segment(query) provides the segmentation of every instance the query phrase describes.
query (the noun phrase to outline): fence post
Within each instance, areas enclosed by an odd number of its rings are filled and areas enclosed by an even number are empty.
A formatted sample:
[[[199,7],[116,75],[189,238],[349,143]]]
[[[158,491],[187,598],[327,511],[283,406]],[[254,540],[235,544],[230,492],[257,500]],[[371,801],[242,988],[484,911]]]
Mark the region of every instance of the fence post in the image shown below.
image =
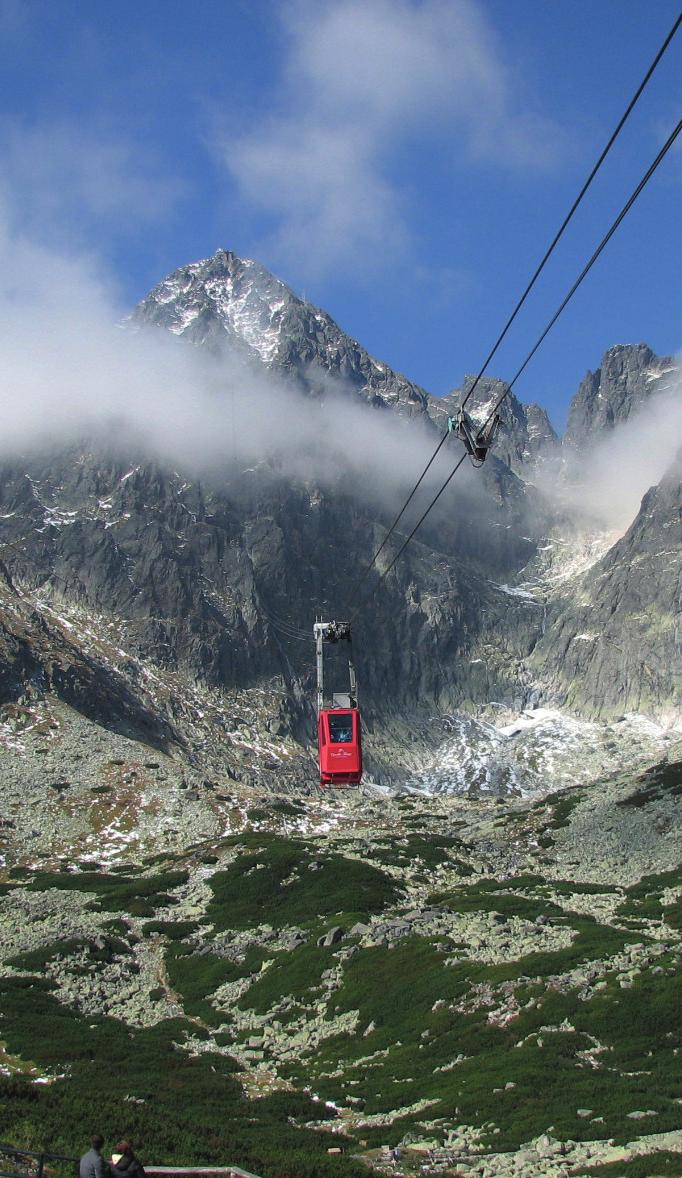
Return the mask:
[[[45,1156],[44,1152],[41,1152],[38,1156],[38,1164],[36,1174],[36,1178],[43,1178],[43,1172],[44,1168]]]

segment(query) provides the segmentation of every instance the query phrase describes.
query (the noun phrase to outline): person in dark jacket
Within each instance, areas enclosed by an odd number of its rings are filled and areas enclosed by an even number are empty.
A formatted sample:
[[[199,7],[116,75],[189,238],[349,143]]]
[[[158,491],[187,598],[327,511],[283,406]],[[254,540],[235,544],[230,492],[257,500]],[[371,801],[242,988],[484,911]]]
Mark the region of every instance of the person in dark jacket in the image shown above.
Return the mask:
[[[134,1154],[130,1143],[124,1141],[117,1145],[112,1155],[112,1161],[109,1167],[111,1178],[145,1178],[145,1170]]]
[[[79,1171],[79,1178],[106,1178],[107,1172],[107,1167],[101,1152],[104,1142],[103,1137],[98,1134],[94,1134],[91,1139],[91,1144],[92,1148],[80,1158]]]

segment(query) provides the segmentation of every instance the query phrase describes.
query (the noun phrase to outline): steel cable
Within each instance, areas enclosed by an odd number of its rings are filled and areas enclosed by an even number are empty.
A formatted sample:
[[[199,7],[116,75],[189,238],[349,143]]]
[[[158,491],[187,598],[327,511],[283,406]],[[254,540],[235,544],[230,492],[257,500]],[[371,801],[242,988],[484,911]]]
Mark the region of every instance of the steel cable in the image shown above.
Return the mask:
[[[682,118],[667,140],[625,204],[541,334],[481,427],[482,431],[489,424],[551,329],[576,292],[652,176],[675,142],[682,130]],[[467,456],[465,451],[439,490],[427,507],[398,551],[389,565],[379,577],[379,581],[383,580],[391,571],[419,528],[442,495]],[[353,620],[359,611],[359,605],[350,618]]]
[[[656,54],[620,119],[565,217],[503,328],[462,403],[462,409],[466,405],[521,309],[600,169],[676,33],[682,21],[682,14],[680,14]],[[351,603],[357,599],[360,589],[414,497],[449,436],[449,431],[444,434],[377,549],[351,589],[349,596]],[[504,399],[506,392],[498,401],[498,408]]]

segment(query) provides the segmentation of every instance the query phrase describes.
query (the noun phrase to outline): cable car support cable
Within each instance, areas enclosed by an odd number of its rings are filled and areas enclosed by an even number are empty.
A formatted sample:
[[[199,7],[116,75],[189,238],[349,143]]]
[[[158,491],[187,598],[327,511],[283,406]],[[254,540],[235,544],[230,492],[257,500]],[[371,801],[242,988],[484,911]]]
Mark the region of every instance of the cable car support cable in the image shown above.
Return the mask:
[[[503,401],[510,393],[513,387],[576,292],[652,176],[682,131],[682,118],[676,126],[636,187],[552,317],[490,413],[480,429],[482,433],[493,422]],[[390,572],[428,515],[440,498],[463,463],[467,455],[465,451],[404,542],[387,568],[379,577],[379,581],[383,580]],[[356,617],[360,607],[358,606],[351,616],[351,621]]]
[[[466,405],[489,364],[499,348],[518,313],[524,304],[534,285],[597,174],[665,52],[682,22],[682,14],[680,14],[657,53],[586,180],[520,298],[462,402],[463,409]]]
[[[313,628],[317,649],[317,683],[318,743],[321,786],[356,785],[362,781],[362,753],[360,713],[358,709],[356,680],[352,655],[349,659],[350,691],[345,696],[332,695],[331,708],[324,706],[323,650],[324,642],[351,641],[351,624],[359,612],[361,602],[360,589],[451,432],[455,432],[465,446],[464,452],[385,570],[380,575],[377,584],[387,577],[414,536],[445,491],[468,455],[476,466],[482,464],[494,440],[499,422],[499,408],[578,289],[682,130],[682,119],[678,124],[614,221],[483,424],[474,423],[465,412],[465,406],[503,340],[589,188],[664,53],[682,21],[681,13],[657,54],[551,243],[540,262],[462,403],[457,418],[448,417],[448,428],[376,552],[351,591],[351,600],[359,601],[348,622],[322,622],[319,618]]]
[[[659,49],[611,135],[523,292],[468,391],[460,408],[462,412],[508,332],[600,169],[682,22],[682,14],[680,14]],[[350,596],[351,602],[356,599],[360,589],[414,497],[440,451],[453,430],[450,420],[448,429],[444,434],[376,551],[352,588]],[[495,413],[504,399],[506,392],[499,400]],[[492,424],[492,416],[482,429]],[[542,342],[543,336],[537,346]]]

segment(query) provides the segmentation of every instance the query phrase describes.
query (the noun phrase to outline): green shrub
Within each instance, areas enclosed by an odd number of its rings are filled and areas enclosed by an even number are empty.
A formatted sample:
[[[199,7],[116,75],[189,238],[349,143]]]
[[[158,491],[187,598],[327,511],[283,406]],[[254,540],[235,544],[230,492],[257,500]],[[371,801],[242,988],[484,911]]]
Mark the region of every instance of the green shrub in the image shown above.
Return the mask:
[[[270,967],[249,989],[238,1004],[241,1009],[252,1009],[259,1013],[265,1013],[285,996],[291,996],[299,1001],[311,996],[311,992],[319,987],[322,972],[330,966],[330,950],[311,945],[302,945],[292,951],[278,954]]]
[[[660,903],[664,889],[678,887],[682,882],[682,865],[668,872],[644,876],[638,884],[627,889],[625,899],[618,909],[619,915],[634,918],[659,920],[663,918],[675,928],[681,927],[675,922],[679,920],[679,901],[668,907]]]
[[[400,895],[399,887],[387,875],[369,864],[337,854],[312,855],[303,843],[273,839],[266,848],[239,858],[224,871],[214,874],[209,882],[214,894],[207,911],[207,918],[217,929],[246,928],[268,923],[276,927],[299,924],[310,925],[316,918],[343,914],[356,918],[382,910]]]
[[[244,963],[240,965],[214,954],[194,954],[189,946],[173,943],[168,947],[165,959],[170,985],[181,995],[185,1012],[212,1025],[218,1025],[226,1019],[208,1000],[217,988],[227,982],[235,981],[260,968],[262,955],[254,950]]]
[[[151,876],[135,877],[92,871],[73,873],[35,872],[31,881],[27,886],[29,891],[41,891],[52,888],[93,893],[96,898],[91,905],[97,909],[113,912],[121,911],[136,916],[152,916],[157,908],[174,902],[162,889],[177,887],[186,882],[188,877],[187,872],[167,872]]]
[[[678,1178],[682,1173],[682,1159],[679,1153],[663,1152],[650,1153],[627,1162],[620,1162],[587,1168],[581,1171],[580,1178],[587,1178],[593,1176],[597,1178],[643,1178],[652,1178],[659,1175],[668,1175],[672,1178]]]
[[[273,800],[270,807],[273,812],[288,816],[295,817],[299,816],[304,812],[304,808],[301,804],[294,801],[282,800]]]
[[[622,808],[640,808],[665,797],[679,797],[682,793],[682,762],[671,763],[665,762],[648,771],[638,779],[643,787],[620,801],[616,804]]]
[[[568,826],[570,817],[573,811],[584,799],[584,794],[578,793],[569,795],[562,797],[557,803],[551,802],[552,816],[549,826],[553,829],[560,829]]]
[[[144,1163],[227,1165],[231,1162],[269,1178],[366,1178],[366,1169],[348,1158],[337,1161],[327,1156],[326,1149],[339,1141],[329,1133],[300,1129],[290,1122],[319,1119],[320,1107],[301,1093],[282,1093],[259,1100],[248,1100],[233,1075],[234,1064],[223,1056],[208,1053],[192,1056],[174,1046],[198,1031],[192,1023],[171,1019],[147,1029],[131,1029],[113,1019],[79,1016],[61,1006],[38,979],[0,978],[0,1004],[4,1013],[3,1034],[10,1052],[67,1074],[63,1080],[49,1085],[36,1085],[27,1080],[0,1077],[0,1139],[73,1156],[82,1153],[83,1140],[92,1126],[103,1127],[110,1142],[123,1135],[139,1143]]]
[[[434,867],[445,863],[452,862],[451,851],[462,847],[462,840],[454,836],[410,834],[399,838],[377,840],[368,853],[370,857],[384,863],[399,866],[408,866],[418,861],[429,867]]]
[[[86,950],[91,961],[108,964],[117,956],[131,954],[131,948],[125,941],[112,937],[102,937],[98,946],[94,940],[76,938],[55,942],[47,946],[20,954],[8,959],[6,963],[14,968],[26,971],[42,971],[48,963],[60,958],[66,958],[82,950]]]
[[[198,921],[179,921],[157,920],[150,920],[144,923],[142,931],[145,937],[155,934],[160,934],[166,936],[169,940],[176,941],[180,941],[189,936],[193,933],[200,927]]]

